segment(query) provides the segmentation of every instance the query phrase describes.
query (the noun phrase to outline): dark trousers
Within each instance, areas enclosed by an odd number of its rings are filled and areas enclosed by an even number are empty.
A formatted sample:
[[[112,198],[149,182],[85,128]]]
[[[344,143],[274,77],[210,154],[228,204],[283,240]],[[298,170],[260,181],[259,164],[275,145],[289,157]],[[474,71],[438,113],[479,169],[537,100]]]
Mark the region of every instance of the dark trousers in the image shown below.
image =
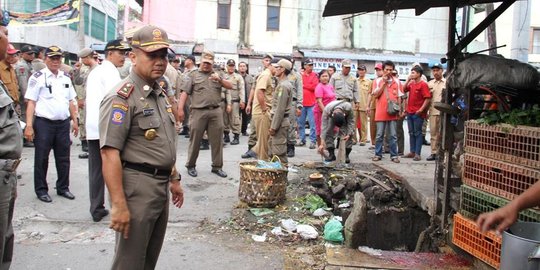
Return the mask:
[[[241,111],[241,120],[242,118],[241,132],[244,133],[247,131],[247,128],[251,120],[251,114],[247,114],[245,111],[245,109],[244,109],[242,110]],[[254,129],[253,126],[252,129]]]
[[[93,217],[98,215],[102,213],[105,209],[104,204],[104,180],[102,172],[102,161],[100,153],[100,145],[99,140],[88,140],[89,156],[89,188],[90,208],[90,212]]]
[[[9,269],[11,264],[14,244],[14,235],[12,223],[15,200],[17,196],[17,189],[16,191],[17,182],[16,173],[0,170],[0,188],[0,269]]]
[[[48,168],[49,155],[52,148],[54,155],[58,178],[56,182],[56,189],[59,194],[69,191],[70,152],[70,123],[69,119],[56,121],[52,121],[41,117],[36,117],[34,125],[35,134],[34,141],[35,148],[34,173],[34,184],[35,192],[37,196],[48,194],[48,185],[46,179]]]

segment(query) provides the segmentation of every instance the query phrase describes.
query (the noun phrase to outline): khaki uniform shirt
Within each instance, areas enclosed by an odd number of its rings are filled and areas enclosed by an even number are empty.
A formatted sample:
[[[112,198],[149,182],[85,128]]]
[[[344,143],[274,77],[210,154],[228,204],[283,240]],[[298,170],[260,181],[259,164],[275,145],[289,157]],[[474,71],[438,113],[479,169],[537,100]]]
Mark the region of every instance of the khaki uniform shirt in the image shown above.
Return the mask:
[[[430,107],[429,111],[429,115],[431,115],[435,116],[440,115],[440,111],[434,108],[434,103],[436,102],[440,102],[442,99],[443,92],[445,91],[446,85],[446,80],[447,79],[443,78],[439,81],[433,79],[427,83],[432,94],[432,98]]]
[[[180,75],[178,70],[174,68],[171,64],[168,64],[166,69],[165,72],[164,76],[166,76],[171,85],[170,86],[173,90],[175,93],[177,89],[177,85],[178,77]]]
[[[15,104],[20,104],[20,96],[19,87],[16,74],[14,68],[9,64],[4,61],[0,61],[0,78],[6,87],[8,91],[10,96],[13,100]]]
[[[321,138],[324,142],[329,135],[333,132],[335,126],[332,114],[335,109],[340,108],[346,115],[346,124],[339,128],[339,136],[342,137],[348,135],[353,134],[355,126],[354,115],[351,103],[349,102],[335,100],[326,105],[323,111],[321,127]]]
[[[287,78],[291,83],[293,87],[292,94],[292,98],[295,103],[296,108],[302,109],[303,105],[303,86],[302,75],[295,71],[292,71],[288,76]]]
[[[215,71],[207,72],[203,72],[199,70],[195,70],[185,76],[181,88],[180,86],[181,91],[185,91],[189,95],[191,99],[191,108],[197,109],[214,108],[219,107],[222,101],[222,87],[220,83],[209,79],[210,75]]]
[[[88,76],[93,69],[94,68],[98,66],[99,65],[95,65],[92,69],[88,66],[84,65],[82,65],[80,69],[73,69],[72,72],[72,79],[75,90],[77,94],[77,99],[81,100],[85,100],[86,98],[86,81],[88,77]],[[107,91],[110,90],[109,88]]]
[[[231,95],[232,101],[233,102],[241,102],[245,103],[245,83],[241,75],[240,75],[236,73],[231,73],[233,74],[226,73],[224,77],[227,81],[231,82],[233,88],[228,90]]]
[[[243,78],[245,85],[244,90],[245,88],[244,102],[248,103],[247,102],[252,88],[255,82],[255,80],[253,76],[249,74],[245,74],[243,77]]]
[[[46,68],[46,66],[43,60],[38,58],[36,58],[30,63],[32,63],[32,67],[34,71],[39,71],[45,68]]]
[[[346,77],[341,73],[334,73],[330,80],[329,84],[333,86],[336,94],[336,99],[347,99],[350,101],[359,102],[360,97],[359,97],[357,85],[355,77],[350,72]]]
[[[359,90],[359,97],[360,95],[359,105],[356,110],[363,111],[367,111],[368,107],[368,98],[371,92],[372,85],[372,81],[369,79],[364,77],[363,79],[359,78],[357,80],[357,87]]]
[[[287,80],[280,81],[273,94],[272,102],[271,113],[272,120],[270,128],[277,131],[281,127],[286,127],[290,125],[290,121],[284,121],[284,118],[288,117],[291,112],[291,107],[290,105],[293,99],[294,87],[290,81],[286,79]]]
[[[138,164],[143,164],[158,169],[171,170],[176,162],[176,143],[178,135],[175,130],[175,118],[172,112],[172,108],[163,89],[155,82],[151,86],[134,72],[131,72],[129,76],[123,80],[110,92],[106,95],[101,104],[99,126],[101,148],[110,147],[120,150],[120,160]],[[153,139],[144,134],[153,130],[158,135]]]
[[[22,147],[22,130],[19,122],[19,118],[14,107],[13,101],[8,94],[7,89],[4,84],[0,81],[0,159],[17,159],[21,158],[23,145]]]
[[[31,63],[27,62],[23,59],[21,59],[16,63],[15,68],[15,70],[19,86],[19,90],[22,96],[26,95],[26,91],[29,79],[34,72],[33,68]]]
[[[260,89],[264,91],[264,97],[265,103],[268,109],[271,109],[272,105],[272,97],[275,83],[274,83],[272,75],[269,69],[265,69],[258,77],[256,82],[255,91]],[[252,115],[260,114],[264,114],[261,107],[256,93],[253,102],[253,106]]]
[[[194,67],[191,69],[185,69],[183,73],[179,73],[179,76],[177,76],[176,84],[177,88],[177,97],[179,93],[183,91],[181,88],[186,78],[189,74],[197,69],[198,68]]]

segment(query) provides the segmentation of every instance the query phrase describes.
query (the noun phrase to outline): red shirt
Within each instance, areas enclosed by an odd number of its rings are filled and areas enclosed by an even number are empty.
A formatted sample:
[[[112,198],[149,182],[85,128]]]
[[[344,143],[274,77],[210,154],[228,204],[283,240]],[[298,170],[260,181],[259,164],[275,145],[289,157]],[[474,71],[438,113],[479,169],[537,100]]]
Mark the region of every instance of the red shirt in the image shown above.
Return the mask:
[[[409,92],[407,108],[406,109],[407,113],[413,114],[417,112],[421,108],[423,104],[426,99],[430,99],[432,96],[427,83],[421,79],[419,82],[414,81],[410,81],[408,85],[404,88],[405,92]],[[426,109],[420,116],[423,118],[427,118],[427,106]]]
[[[316,102],[315,93],[315,89],[319,82],[318,75],[314,72],[307,74],[307,72],[303,72],[302,74],[303,92],[303,100],[302,104],[305,108],[306,107],[314,106]]]
[[[376,99],[376,103],[375,120],[376,122],[387,121],[391,121],[398,120],[398,115],[389,115],[387,112],[387,106],[388,98],[396,102],[398,101],[398,97],[400,97],[403,95],[401,82],[397,79],[393,78],[392,83],[386,86],[386,89],[382,89],[379,96]],[[382,78],[377,78],[373,84],[373,91],[377,90],[382,88]],[[386,90],[388,93],[388,97],[387,99]]]

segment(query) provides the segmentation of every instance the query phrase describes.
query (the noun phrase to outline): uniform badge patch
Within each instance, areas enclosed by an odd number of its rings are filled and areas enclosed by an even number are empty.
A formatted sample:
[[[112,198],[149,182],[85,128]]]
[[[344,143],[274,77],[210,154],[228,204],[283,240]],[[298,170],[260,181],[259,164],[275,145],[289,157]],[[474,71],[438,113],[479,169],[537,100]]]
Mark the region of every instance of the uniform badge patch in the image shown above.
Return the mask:
[[[117,91],[117,95],[125,99],[129,98],[134,88],[134,85],[128,82],[121,87]]]
[[[113,124],[119,125],[123,124],[124,119],[125,117],[126,111],[123,110],[119,108],[116,108],[112,110],[112,114],[111,121]]]
[[[112,106],[114,108],[122,110],[126,112],[127,112],[128,108],[128,105],[120,103],[113,103]]]
[[[37,78],[42,75],[42,72],[40,71],[38,71],[34,73],[33,76]],[[23,66],[21,72],[24,72],[24,68]]]

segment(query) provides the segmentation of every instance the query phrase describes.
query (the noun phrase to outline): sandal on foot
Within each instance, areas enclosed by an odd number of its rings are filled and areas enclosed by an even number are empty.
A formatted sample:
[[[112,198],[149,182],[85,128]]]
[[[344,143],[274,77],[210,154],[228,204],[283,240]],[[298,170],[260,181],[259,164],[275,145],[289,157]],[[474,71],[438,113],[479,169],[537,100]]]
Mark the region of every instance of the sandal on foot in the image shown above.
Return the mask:
[[[421,159],[422,158],[418,155],[416,155],[413,159],[413,161],[420,161]]]
[[[400,163],[400,162],[399,158],[395,157],[397,158],[392,158],[391,161],[395,163]]]
[[[378,156],[376,156],[372,158],[372,161],[381,161],[382,158]]]

